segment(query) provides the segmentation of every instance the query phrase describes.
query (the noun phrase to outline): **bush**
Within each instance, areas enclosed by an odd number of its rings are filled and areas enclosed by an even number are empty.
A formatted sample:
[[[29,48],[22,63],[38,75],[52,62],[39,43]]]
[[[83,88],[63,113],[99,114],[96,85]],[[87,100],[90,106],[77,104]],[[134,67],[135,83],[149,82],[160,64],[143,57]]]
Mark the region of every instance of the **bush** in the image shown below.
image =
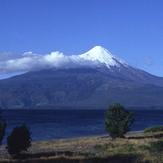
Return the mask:
[[[150,143],[150,151],[154,153],[162,153],[163,151],[163,141],[159,140],[160,141]]]
[[[6,126],[6,123],[4,121],[0,121],[0,146],[2,143],[2,141],[4,137],[7,124]]]
[[[131,126],[132,125],[134,120],[133,118],[133,114],[130,112],[126,110],[125,109],[122,105],[118,104],[114,104],[110,106],[106,113],[105,124],[106,129],[109,133],[112,138],[114,138],[118,137],[123,138],[125,133],[129,131]]]
[[[0,110],[0,146],[1,144],[5,134],[6,126],[7,126],[4,120],[2,120],[1,115],[2,112]]]
[[[31,135],[29,129],[25,126],[27,125],[23,125],[19,127],[15,127],[9,136],[8,135],[7,142],[7,147],[6,147],[8,151],[9,154],[13,156],[17,156],[23,151],[27,151],[27,150],[31,145]]]
[[[152,127],[151,127],[144,129],[144,133],[148,133],[153,132],[151,133],[155,132],[159,132],[163,131],[163,126],[154,126]]]

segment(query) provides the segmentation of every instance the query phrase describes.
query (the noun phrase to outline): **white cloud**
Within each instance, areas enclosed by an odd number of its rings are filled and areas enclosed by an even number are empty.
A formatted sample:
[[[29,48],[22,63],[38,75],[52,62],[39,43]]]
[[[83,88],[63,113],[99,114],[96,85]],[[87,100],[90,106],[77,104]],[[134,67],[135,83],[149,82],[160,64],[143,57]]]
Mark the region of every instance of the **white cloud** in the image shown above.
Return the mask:
[[[116,58],[107,50],[102,47],[98,46],[97,46],[85,53],[80,55],[74,55],[68,56],[58,51],[52,52],[48,54],[43,55],[30,52],[26,52],[21,55],[16,55],[8,54],[10,55],[5,55],[6,57],[3,55],[0,55],[0,73],[6,73],[21,72],[25,72],[35,70],[50,68],[72,68],[86,66],[88,67],[105,65],[106,67],[110,68],[111,66],[115,66],[119,67],[122,64],[126,65],[120,60]],[[17,56],[14,59],[13,56]]]
[[[20,72],[25,71],[29,71],[42,69],[49,68],[61,68],[59,67],[71,68],[79,66],[83,66],[87,65],[88,66],[92,66],[94,63],[90,61],[87,61],[83,59],[76,55],[67,56],[63,55],[63,53],[56,51],[57,52],[52,52],[49,54],[43,55],[37,54],[30,52],[26,52],[21,55],[21,58],[20,56],[13,59],[11,56],[9,57],[5,60],[0,58],[0,73]]]

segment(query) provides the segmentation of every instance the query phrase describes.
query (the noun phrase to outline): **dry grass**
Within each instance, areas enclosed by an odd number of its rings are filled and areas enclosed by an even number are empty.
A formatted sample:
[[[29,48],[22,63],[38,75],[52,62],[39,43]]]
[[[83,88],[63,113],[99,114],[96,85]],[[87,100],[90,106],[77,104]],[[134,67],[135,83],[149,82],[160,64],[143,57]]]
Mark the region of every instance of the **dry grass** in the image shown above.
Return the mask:
[[[150,133],[146,134],[142,133],[135,133],[126,135],[126,139],[117,139],[113,140],[107,136],[95,136],[80,138],[70,139],[56,140],[48,141],[32,142],[32,146],[29,150],[30,157],[34,157],[31,159],[36,161],[34,162],[38,162],[42,160],[50,162],[50,160],[56,161],[56,159],[69,160],[74,160],[84,162],[89,162],[89,158],[90,160],[96,159],[96,161],[102,159],[100,162],[104,162],[102,161],[106,159],[114,160],[111,162],[115,162],[115,157],[118,161],[125,159],[131,159],[136,163],[140,162],[163,163],[163,157],[161,152],[155,153],[150,151],[150,147],[151,142],[156,142],[163,139],[163,132],[155,133]],[[3,155],[2,153],[0,157],[1,158],[0,162],[11,161],[10,157],[7,154],[3,146],[2,148]],[[72,161],[70,162],[76,162]],[[65,162],[67,161],[62,161]]]

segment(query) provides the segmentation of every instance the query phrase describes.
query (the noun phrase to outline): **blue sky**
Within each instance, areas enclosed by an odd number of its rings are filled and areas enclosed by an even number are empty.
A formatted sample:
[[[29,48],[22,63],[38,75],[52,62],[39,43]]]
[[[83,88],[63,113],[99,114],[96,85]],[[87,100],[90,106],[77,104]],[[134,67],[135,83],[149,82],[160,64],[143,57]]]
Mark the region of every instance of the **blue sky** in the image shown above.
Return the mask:
[[[163,8],[162,10],[163,0],[0,0],[0,56],[9,54],[12,55],[20,54],[26,51],[31,51],[42,54],[57,50],[61,51],[66,54],[79,54],[88,50],[96,45],[100,45],[106,48],[119,57],[125,60],[132,65],[143,69],[155,75],[163,76]]]

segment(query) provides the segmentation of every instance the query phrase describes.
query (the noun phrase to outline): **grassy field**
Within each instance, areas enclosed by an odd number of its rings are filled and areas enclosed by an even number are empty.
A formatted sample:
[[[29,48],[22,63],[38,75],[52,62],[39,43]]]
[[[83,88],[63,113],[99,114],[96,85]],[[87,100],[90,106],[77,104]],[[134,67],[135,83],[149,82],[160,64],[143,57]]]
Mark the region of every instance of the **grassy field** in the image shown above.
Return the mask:
[[[1,147],[0,162],[26,162],[31,163],[35,162],[44,163],[49,163],[53,162],[58,163],[70,163],[68,162],[77,163],[101,163],[105,162],[114,163],[163,163],[163,132],[147,133],[140,132],[136,133],[131,133],[126,135],[126,138],[122,139],[117,139],[113,140],[106,135],[102,136],[95,136],[79,138],[58,140],[47,141],[33,142],[31,147],[27,153],[22,155],[20,159],[11,159],[7,153],[4,146]]]

